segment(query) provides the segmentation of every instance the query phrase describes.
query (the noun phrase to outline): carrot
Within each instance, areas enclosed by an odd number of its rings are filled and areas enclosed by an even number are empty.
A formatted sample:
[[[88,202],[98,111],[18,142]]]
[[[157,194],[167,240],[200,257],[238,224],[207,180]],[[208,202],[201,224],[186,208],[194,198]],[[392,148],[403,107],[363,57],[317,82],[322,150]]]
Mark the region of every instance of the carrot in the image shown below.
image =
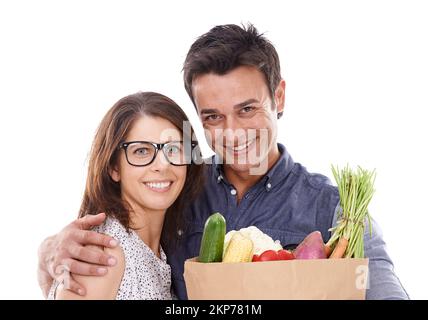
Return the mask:
[[[331,255],[332,251],[331,247],[327,244],[325,244],[324,249],[325,253],[327,258]]]
[[[342,258],[344,255],[347,248],[348,243],[348,239],[341,237],[337,243],[333,251],[329,257],[331,259],[335,259]]]

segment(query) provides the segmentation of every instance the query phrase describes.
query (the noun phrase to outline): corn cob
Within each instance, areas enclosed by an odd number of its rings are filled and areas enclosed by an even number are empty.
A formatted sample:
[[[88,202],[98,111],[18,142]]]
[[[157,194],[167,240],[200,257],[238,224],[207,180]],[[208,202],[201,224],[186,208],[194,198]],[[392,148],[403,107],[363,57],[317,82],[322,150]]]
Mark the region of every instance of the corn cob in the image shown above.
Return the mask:
[[[253,243],[251,239],[244,236],[241,232],[236,232],[232,237],[227,247],[223,258],[223,262],[228,263],[249,262],[252,260],[253,252]]]

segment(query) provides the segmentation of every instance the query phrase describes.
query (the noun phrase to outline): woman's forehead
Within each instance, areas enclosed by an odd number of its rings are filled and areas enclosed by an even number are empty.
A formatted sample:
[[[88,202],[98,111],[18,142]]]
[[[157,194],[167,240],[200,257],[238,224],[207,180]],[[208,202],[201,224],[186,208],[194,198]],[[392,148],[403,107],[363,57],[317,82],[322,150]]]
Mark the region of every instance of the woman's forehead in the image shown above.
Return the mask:
[[[134,122],[132,127],[126,138],[127,141],[137,141],[139,140],[155,142],[159,143],[176,140],[180,140],[182,135],[179,129],[172,123],[168,120],[163,118],[157,117],[153,117],[144,115],[139,118]]]

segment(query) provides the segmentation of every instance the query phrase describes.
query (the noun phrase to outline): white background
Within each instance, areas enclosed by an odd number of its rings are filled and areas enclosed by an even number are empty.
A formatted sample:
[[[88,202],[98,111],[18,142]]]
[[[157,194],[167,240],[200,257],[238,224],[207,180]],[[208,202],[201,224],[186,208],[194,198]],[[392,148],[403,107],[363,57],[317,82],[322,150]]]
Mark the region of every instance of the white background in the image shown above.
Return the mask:
[[[428,159],[427,147],[428,69],[427,56],[428,9],[424,1],[176,1],[15,1],[0,2],[0,166],[1,170],[0,201],[1,226],[0,299],[42,299],[36,281],[37,247],[43,238],[56,232],[76,217],[84,186],[87,155],[96,128],[103,115],[119,98],[139,90],[161,92],[176,100],[194,120],[194,110],[184,90],[181,69],[187,50],[196,38],[217,24],[251,22],[273,42],[280,56],[283,76],[287,83],[285,115],[280,122],[279,141],[285,144],[296,162],[300,162],[310,170],[330,175],[330,164],[360,166],[377,169],[376,193],[371,206],[372,215],[380,224],[398,275],[412,298],[427,299],[427,260],[426,247]]]

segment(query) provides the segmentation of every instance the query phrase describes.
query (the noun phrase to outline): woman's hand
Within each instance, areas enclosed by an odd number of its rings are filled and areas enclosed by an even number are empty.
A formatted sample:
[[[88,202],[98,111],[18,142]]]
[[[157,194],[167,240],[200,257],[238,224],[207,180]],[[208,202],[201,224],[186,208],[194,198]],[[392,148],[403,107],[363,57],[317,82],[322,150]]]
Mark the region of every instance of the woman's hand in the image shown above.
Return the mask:
[[[82,218],[77,219],[68,225],[57,234],[48,238],[40,245],[38,253],[39,258],[38,271],[38,281],[45,297],[47,297],[53,278],[61,282],[64,277],[64,272],[70,272],[68,282],[68,289],[77,294],[82,295],[86,295],[86,289],[79,283],[73,279],[73,274],[83,275],[102,276],[108,273],[108,269],[104,266],[113,266],[117,262],[116,258],[100,250],[96,250],[92,247],[87,248],[84,246],[93,245],[103,247],[112,248],[116,247],[118,243],[112,237],[88,230],[92,227],[103,223],[106,217],[105,213],[101,213],[96,215],[88,215]]]

